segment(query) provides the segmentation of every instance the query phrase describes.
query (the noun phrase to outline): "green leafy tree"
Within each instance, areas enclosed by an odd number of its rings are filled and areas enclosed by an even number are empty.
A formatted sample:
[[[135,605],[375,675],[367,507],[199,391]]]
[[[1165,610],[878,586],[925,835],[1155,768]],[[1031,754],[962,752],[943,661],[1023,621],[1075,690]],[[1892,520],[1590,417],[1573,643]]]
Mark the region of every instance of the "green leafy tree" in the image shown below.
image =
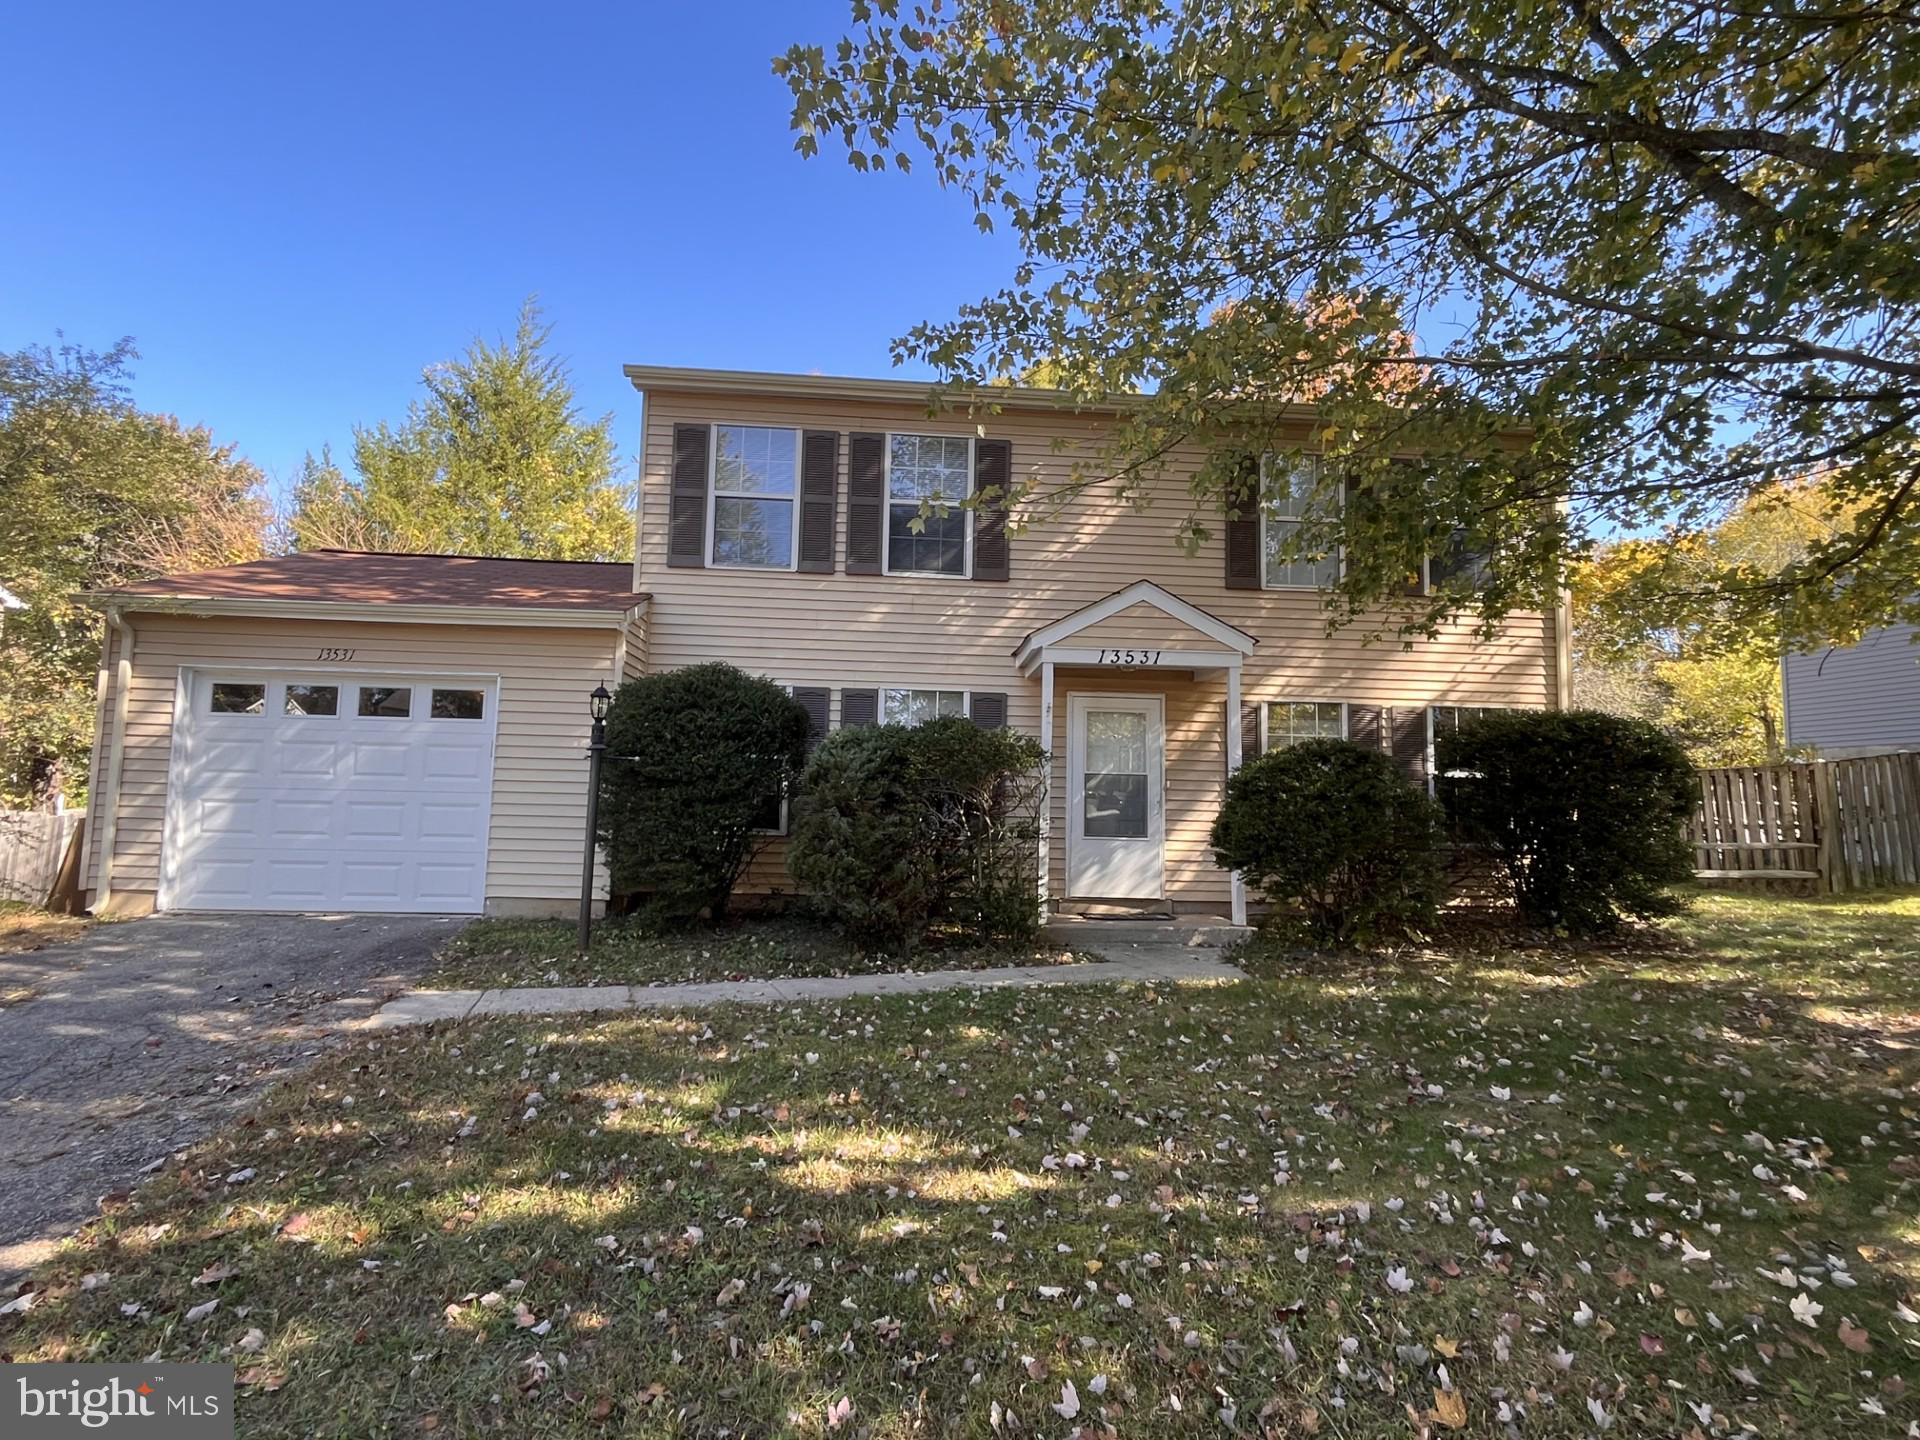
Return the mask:
[[[1683,744],[1696,765],[1769,764],[1783,758],[1781,656],[1800,630],[1792,595],[1782,593],[1773,607],[1755,610],[1727,594],[1722,578],[1739,574],[1742,585],[1756,589],[1793,570],[1817,544],[1846,527],[1849,517],[1824,476],[1768,488],[1743,502],[1731,515],[1695,534],[1604,543],[1573,570],[1576,701],[1583,706],[1655,721]]]
[[[76,594],[167,573],[257,558],[268,548],[269,514],[260,471],[202,429],[184,427],[171,417],[140,412],[130,396],[133,345],[124,341],[107,351],[33,346],[0,357],[0,583],[26,603],[0,620],[0,805],[41,806],[62,792],[79,799],[92,740],[102,617]]]
[[[1462,604],[1491,617],[1552,602],[1568,556],[1608,532],[1696,534],[1770,484],[1823,467],[1849,521],[1763,580],[1737,568],[1704,577],[1741,613],[1768,613],[1790,595],[1796,636],[1830,635],[1920,609],[1912,577],[1920,571],[1920,254],[1920,19],[1889,0],[1705,8],[1666,0],[1516,6],[1505,0],[1327,0],[1316,5],[1168,0],[855,0],[853,31],[834,48],[798,44],[773,63],[790,85],[802,153],[832,137],[858,170],[923,168],[973,201],[980,229],[1010,226],[1023,252],[1004,289],[895,341],[895,350],[968,387],[1045,364],[1047,377],[1083,393],[1148,390],[1085,474],[1143,484],[1179,442],[1326,452],[1323,517],[1296,534],[1303,554],[1346,544],[1336,620],[1395,593],[1415,561],[1456,536],[1497,557],[1479,592],[1398,603],[1407,630],[1433,629]],[[1225,506],[1237,470],[1226,455],[1201,474],[1183,537],[1204,534]],[[1387,484],[1394,454],[1423,454],[1424,484]],[[1373,503],[1339,510],[1330,503],[1342,482],[1358,481]],[[1293,406],[1311,396],[1322,409],[1310,435]]]
[[[512,337],[493,343],[477,339],[460,359],[429,367],[421,378],[426,394],[410,406],[404,423],[355,428],[351,478],[327,454],[308,456],[295,483],[290,535],[297,549],[333,547],[581,560],[619,560],[633,551],[633,487],[615,478],[616,454],[610,414],[588,422],[579,415],[567,366],[547,351],[550,330],[531,301],[523,308]]]

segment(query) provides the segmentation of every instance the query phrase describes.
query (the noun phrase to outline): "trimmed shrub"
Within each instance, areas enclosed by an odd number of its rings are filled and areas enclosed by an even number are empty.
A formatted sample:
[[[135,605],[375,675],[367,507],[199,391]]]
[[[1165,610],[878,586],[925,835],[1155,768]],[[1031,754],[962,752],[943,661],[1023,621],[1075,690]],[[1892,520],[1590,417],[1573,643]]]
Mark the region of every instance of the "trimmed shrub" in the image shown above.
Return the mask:
[[[926,814],[939,901],[935,915],[982,943],[1027,941],[1039,932],[1042,916],[1036,869],[1041,809],[1045,802],[1044,749],[1036,739],[1009,729],[984,729],[967,720],[952,717],[931,721],[910,732],[915,788]]]
[[[1441,894],[1438,860],[1440,809],[1421,791],[1406,782],[1385,754],[1343,740],[1313,739],[1275,750],[1248,762],[1232,775],[1211,839],[1218,864],[1237,871],[1271,904],[1299,907],[1309,936],[1319,942],[1345,945],[1404,931],[1432,919]]]
[[[688,924],[704,915],[723,918],[733,886],[762,844],[772,811],[802,767],[810,728],[808,713],[775,683],[717,662],[647,676],[619,686],[607,719],[608,750],[602,777],[599,829],[615,892],[643,894],[645,916],[662,925]]]
[[[1040,807],[1044,803],[1043,752],[1037,741],[1007,730],[983,730],[965,719],[945,718],[917,727],[871,726],[835,732],[818,748],[802,777],[788,857],[789,872],[817,905],[859,942],[880,946],[911,946],[936,922],[950,923],[970,939],[987,943],[1017,941],[1037,933],[1041,917],[1035,863]]]
[[[1508,711],[1483,715],[1437,741],[1438,787],[1457,838],[1487,847],[1509,878],[1520,914],[1531,923],[1580,935],[1612,930],[1623,916],[1652,916],[1678,908],[1666,887],[1692,877],[1692,856],[1683,829],[1696,801],[1698,780],[1681,745],[1649,723],[1590,711]]]
[[[792,821],[788,857],[788,870],[814,903],[857,942],[881,947],[902,945],[918,938],[930,923],[938,894],[933,852],[918,795],[910,730],[899,726],[866,726],[833,732],[819,745],[802,775]]]

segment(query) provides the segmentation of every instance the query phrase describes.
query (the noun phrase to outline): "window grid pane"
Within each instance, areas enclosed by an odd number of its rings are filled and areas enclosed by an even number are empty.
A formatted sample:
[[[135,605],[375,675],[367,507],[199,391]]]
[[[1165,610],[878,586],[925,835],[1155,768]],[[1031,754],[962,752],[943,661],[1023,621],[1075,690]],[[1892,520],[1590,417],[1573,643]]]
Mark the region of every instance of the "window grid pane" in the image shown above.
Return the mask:
[[[357,708],[359,716],[373,718],[406,718],[410,716],[411,702],[411,687],[360,687]]]
[[[484,718],[484,691],[469,689],[435,689],[431,691],[430,714],[432,719],[477,720]]]
[[[712,555],[714,564],[785,569],[792,561],[793,501],[780,499],[735,498],[716,495],[714,509]]]
[[[262,684],[240,683],[218,683],[211,687],[210,712],[217,714],[237,714],[256,715],[265,713],[266,685]]]
[[[894,503],[890,507],[888,569],[897,572],[919,572],[958,575],[965,574],[966,512],[952,508],[944,515],[935,512],[923,515],[918,505]],[[916,521],[921,523],[917,534],[914,528]]]
[[[291,684],[286,686],[283,708],[286,715],[303,717],[334,716],[338,714],[338,687],[329,685]]]
[[[1267,746],[1268,750],[1284,748],[1308,738],[1345,738],[1342,706],[1337,702],[1272,702],[1267,705]]]
[[[889,689],[882,692],[882,723],[918,726],[940,717],[964,717],[966,713],[966,692],[925,689]]]
[[[796,465],[796,438],[793,430],[767,427],[721,425],[715,427],[715,459],[714,488],[717,494],[793,496],[795,487]]]

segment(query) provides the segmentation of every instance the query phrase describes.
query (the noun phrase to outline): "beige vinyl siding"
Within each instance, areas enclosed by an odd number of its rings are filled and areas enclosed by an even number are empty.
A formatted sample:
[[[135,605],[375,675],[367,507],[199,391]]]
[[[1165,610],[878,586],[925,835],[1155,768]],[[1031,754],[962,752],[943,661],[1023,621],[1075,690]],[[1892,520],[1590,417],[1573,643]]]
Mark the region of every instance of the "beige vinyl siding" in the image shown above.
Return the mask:
[[[158,884],[176,696],[181,668],[264,667],[318,674],[333,668],[343,674],[453,672],[501,676],[486,886],[487,900],[554,900],[577,895],[585,817],[585,746],[590,722],[586,697],[595,684],[612,680],[618,632],[605,630],[189,617],[144,612],[132,618],[136,631],[113,879],[114,892],[154,893]],[[354,649],[351,663],[316,662],[316,653],[327,646]],[[93,856],[88,884],[97,890],[99,856]]]
[[[1001,584],[946,578],[667,568],[665,548],[673,424],[731,422],[862,431],[957,433],[969,428],[958,416],[930,419],[917,406],[659,392],[647,395],[642,478],[639,586],[650,593],[647,666],[658,671],[719,657],[787,684],[831,685],[837,724],[842,689],[912,684],[1007,692],[1010,724],[1031,734],[1039,730],[1039,683],[1019,676],[1011,658],[1023,635],[1142,579],[1151,580],[1260,641],[1242,668],[1246,701],[1304,695],[1375,704],[1454,703],[1545,707],[1554,704],[1556,667],[1552,621],[1545,614],[1514,617],[1492,641],[1476,640],[1468,622],[1434,640],[1403,645],[1376,624],[1327,633],[1319,598],[1311,592],[1227,590],[1221,527],[1191,555],[1175,545],[1175,527],[1192,509],[1185,487],[1199,454],[1181,455],[1144,509],[1118,496],[1112,482],[1100,481],[1053,513],[1038,513],[1012,543],[1012,580]],[[1141,671],[1128,674],[1127,684],[1168,693],[1168,892],[1176,901],[1225,896],[1227,879],[1201,857],[1224,774],[1222,739],[1202,731],[1224,725],[1224,677]],[[1037,479],[1043,498],[1067,482],[1074,456],[1094,457],[1106,422],[1095,416],[1012,411],[982,418],[986,435],[1011,439],[1016,480]],[[1067,693],[1115,681],[1085,670],[1061,669],[1056,680],[1056,718],[1064,728]],[[775,846],[752,870],[748,888],[790,887]],[[1170,642],[1186,628],[1145,617],[1134,644]],[[847,444],[842,442],[836,571],[844,570]],[[1055,743],[1055,793],[1065,786],[1065,744]],[[1114,645],[1126,631],[1109,620],[1092,643]],[[1056,878],[1064,861],[1064,830],[1056,828],[1053,843]]]
[[[623,644],[620,652],[621,668],[619,679],[623,682],[639,678],[647,673],[648,643],[648,630],[646,614],[644,610],[631,617],[625,627]]]
[[[1219,641],[1196,630],[1146,602],[1139,602],[1106,619],[1079,631],[1062,644],[1075,648],[1153,649],[1222,652]]]

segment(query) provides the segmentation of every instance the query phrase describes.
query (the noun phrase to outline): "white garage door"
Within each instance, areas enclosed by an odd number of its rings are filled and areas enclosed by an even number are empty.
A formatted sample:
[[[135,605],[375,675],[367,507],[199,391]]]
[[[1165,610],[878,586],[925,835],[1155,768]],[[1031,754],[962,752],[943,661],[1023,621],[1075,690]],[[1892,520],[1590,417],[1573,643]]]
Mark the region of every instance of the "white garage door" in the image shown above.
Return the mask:
[[[177,727],[162,901],[167,908],[186,910],[332,910],[472,913],[483,908],[497,685],[493,677],[278,675],[209,672],[194,674],[187,689],[188,711]]]

